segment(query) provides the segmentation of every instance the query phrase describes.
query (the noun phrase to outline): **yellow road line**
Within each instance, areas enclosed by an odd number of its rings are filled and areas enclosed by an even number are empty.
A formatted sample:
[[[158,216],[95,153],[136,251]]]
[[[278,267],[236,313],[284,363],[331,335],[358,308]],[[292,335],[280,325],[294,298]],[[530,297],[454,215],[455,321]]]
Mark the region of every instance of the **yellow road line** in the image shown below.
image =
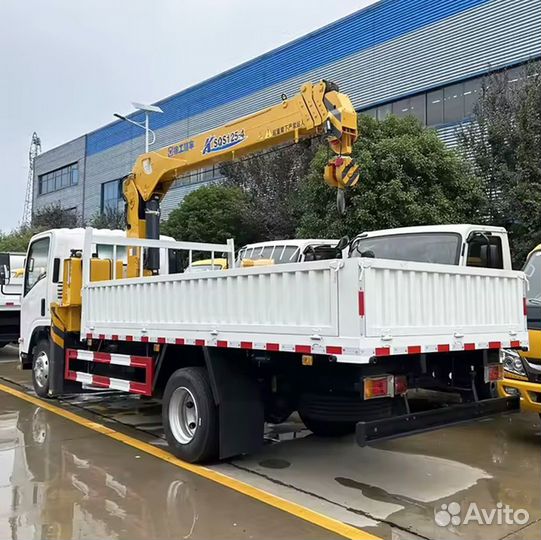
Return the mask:
[[[99,423],[94,422],[39,398],[32,396],[0,383],[0,390],[8,394],[33,404],[94,431],[130,446],[164,461],[219,484],[316,525],[346,538],[358,540],[381,540],[381,538],[372,534],[329,517],[250,485],[241,481],[205,467],[188,463],[177,458],[168,452],[152,445],[116,431]]]

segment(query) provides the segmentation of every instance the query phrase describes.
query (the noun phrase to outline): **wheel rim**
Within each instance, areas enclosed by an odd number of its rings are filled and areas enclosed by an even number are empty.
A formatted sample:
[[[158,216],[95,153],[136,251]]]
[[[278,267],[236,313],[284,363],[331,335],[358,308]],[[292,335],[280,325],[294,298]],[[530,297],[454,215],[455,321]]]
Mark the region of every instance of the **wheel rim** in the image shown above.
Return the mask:
[[[185,387],[178,387],[172,394],[169,406],[169,420],[172,433],[176,440],[181,444],[189,444],[193,439],[199,426],[199,417],[197,403],[191,391]]]
[[[41,351],[35,359],[33,371],[34,371],[34,377],[37,385],[41,388],[46,387],[48,381],[49,367],[49,360],[46,352]]]

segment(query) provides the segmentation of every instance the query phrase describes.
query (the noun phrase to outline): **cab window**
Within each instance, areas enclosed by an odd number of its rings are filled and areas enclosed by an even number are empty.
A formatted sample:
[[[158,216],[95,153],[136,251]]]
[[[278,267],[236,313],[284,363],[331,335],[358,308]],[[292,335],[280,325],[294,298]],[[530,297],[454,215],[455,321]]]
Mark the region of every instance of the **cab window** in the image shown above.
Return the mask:
[[[479,233],[472,236],[468,243],[468,252],[466,265],[473,267],[503,269],[503,258],[501,237],[489,235]]]
[[[46,276],[50,240],[48,237],[37,240],[30,246],[26,264],[24,282],[24,294],[26,295],[34,286],[37,283]]]
[[[528,279],[528,284],[527,299],[529,304],[536,305],[541,305],[541,251],[533,253],[526,263],[524,268],[524,272]]]

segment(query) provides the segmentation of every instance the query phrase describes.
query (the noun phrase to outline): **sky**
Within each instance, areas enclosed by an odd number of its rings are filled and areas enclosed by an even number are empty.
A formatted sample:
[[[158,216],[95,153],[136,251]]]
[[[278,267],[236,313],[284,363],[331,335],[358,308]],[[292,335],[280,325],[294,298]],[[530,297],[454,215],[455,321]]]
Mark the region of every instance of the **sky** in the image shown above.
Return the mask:
[[[303,35],[375,2],[375,0],[275,0],[263,2],[251,0],[200,0],[189,2],[182,0],[30,0],[26,1],[0,0],[0,194],[0,231],[6,232],[18,226],[22,217],[28,173],[28,154],[32,133],[37,131],[44,152],[112,121],[114,112],[127,113],[132,112],[131,101],[152,103]]]

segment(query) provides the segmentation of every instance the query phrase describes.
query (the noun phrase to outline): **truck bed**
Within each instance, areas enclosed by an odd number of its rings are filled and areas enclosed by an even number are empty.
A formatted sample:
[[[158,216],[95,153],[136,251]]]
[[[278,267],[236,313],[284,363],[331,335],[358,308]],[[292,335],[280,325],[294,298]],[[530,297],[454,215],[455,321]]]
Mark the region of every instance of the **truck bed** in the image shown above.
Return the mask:
[[[207,272],[176,274],[86,283],[83,288],[81,338],[136,341],[336,355],[337,361],[365,363],[375,356],[478,349],[517,348],[527,346],[526,319],[523,306],[524,278],[521,272],[361,258],[354,258]]]

